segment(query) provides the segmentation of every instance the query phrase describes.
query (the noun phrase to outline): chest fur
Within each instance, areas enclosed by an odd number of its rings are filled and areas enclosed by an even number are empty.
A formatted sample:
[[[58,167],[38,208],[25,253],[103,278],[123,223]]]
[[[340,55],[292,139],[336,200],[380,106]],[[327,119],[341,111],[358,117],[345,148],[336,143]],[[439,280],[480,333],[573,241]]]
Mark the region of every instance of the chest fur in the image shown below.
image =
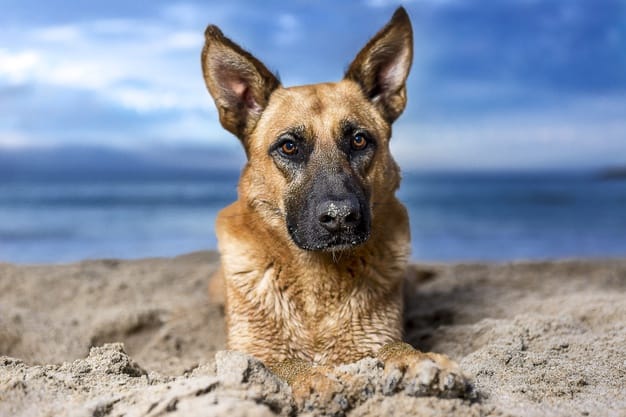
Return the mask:
[[[293,268],[272,263],[262,270],[226,271],[227,285],[230,348],[247,351],[263,359],[267,357],[275,361],[291,357],[298,357],[320,363],[326,363],[363,357],[374,352],[383,345],[400,337],[401,303],[399,283],[386,277],[383,285],[373,276],[368,276],[363,268],[357,272],[349,267],[343,271],[337,268]]]

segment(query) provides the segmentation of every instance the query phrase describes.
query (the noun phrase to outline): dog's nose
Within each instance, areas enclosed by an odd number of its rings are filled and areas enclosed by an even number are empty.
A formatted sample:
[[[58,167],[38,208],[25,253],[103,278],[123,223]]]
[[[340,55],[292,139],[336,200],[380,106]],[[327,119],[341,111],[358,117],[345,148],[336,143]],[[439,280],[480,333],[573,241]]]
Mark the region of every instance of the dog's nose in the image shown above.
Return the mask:
[[[359,203],[356,198],[348,198],[346,199],[325,201],[318,206],[317,213],[320,224],[326,229],[331,232],[335,232],[340,230],[357,226],[361,219],[361,212]]]

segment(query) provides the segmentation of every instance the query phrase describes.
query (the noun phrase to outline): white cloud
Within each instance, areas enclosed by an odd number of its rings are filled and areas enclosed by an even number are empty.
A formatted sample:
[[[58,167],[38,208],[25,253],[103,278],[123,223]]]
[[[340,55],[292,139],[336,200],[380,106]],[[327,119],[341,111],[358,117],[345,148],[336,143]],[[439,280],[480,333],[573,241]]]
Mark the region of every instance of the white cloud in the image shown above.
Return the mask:
[[[164,47],[168,49],[174,50],[178,49],[182,50],[187,49],[195,49],[199,50],[202,46],[204,41],[202,32],[192,31],[181,31],[173,33],[167,37],[164,43]]]
[[[114,36],[126,35],[137,36],[138,33],[146,33],[148,28],[137,20],[117,18],[119,19],[107,19],[97,20],[83,23],[79,25],[85,30],[100,35],[116,35]]]
[[[172,108],[177,107],[178,101],[174,94],[165,92],[165,93],[145,90],[137,88],[118,88],[110,92],[110,96],[119,101],[123,106],[143,112],[146,112],[154,110]]]
[[[297,43],[301,38],[301,24],[298,19],[294,15],[287,13],[280,13],[277,19],[278,28],[274,36],[274,42],[280,46],[288,46]]]
[[[0,128],[0,149],[17,149],[26,147],[35,142],[32,139],[19,132],[9,131],[4,131]]]
[[[60,26],[52,26],[34,30],[32,36],[42,42],[58,43],[77,42],[80,38],[81,34],[77,27],[70,25],[62,25]]]
[[[171,121],[167,121],[146,129],[146,132],[156,141],[161,144],[169,144],[174,145],[179,144],[182,139],[188,144],[190,143],[200,145],[222,145],[235,147],[238,146],[238,140],[231,134],[222,128],[217,119],[216,115],[211,115],[207,113],[199,113],[188,112]]]
[[[65,60],[57,61],[51,60],[41,63],[36,74],[35,81],[46,84],[75,88],[94,90],[104,89],[117,80],[122,74],[112,68],[108,68],[96,62],[82,61],[66,62]]]
[[[13,52],[6,50],[0,49],[0,81],[5,80],[10,84],[20,84],[28,81],[36,71],[38,65],[41,60],[40,54],[36,51],[32,50],[24,50],[17,52]]]
[[[210,17],[214,21],[221,21],[232,15],[236,15],[241,13],[240,6],[234,3],[224,2],[217,4],[210,4],[207,1],[206,6],[201,7],[196,4],[176,2],[165,6],[160,10],[160,14],[163,19],[176,25],[189,27],[206,25],[206,19]]]
[[[626,97],[618,95],[574,100],[564,97],[565,104],[559,103],[549,108],[490,113],[470,119],[456,120],[452,119],[434,123],[408,121],[404,123],[401,118],[395,129],[391,145],[397,160],[405,169],[517,169],[578,167],[594,168],[597,163],[622,165],[626,162],[626,119],[622,118],[626,111]]]
[[[0,49],[0,86],[3,82],[12,85],[28,84],[46,85],[85,90],[129,109],[142,112],[166,109],[207,109],[211,106],[201,78],[198,59],[203,41],[202,29],[174,26],[167,22],[144,19],[110,19],[106,20],[84,21],[79,23],[35,28],[30,30],[13,30],[19,36],[4,35],[21,40],[12,44],[10,48]],[[128,86],[128,82],[141,84]],[[0,42],[4,36],[0,33]]]
[[[204,19],[198,9],[169,7],[175,14],[167,18],[167,10],[161,18],[113,19],[84,20],[68,24],[26,28],[6,26],[0,33],[0,86],[11,88],[25,86],[24,92],[46,92],[38,95],[38,103],[29,103],[30,97],[20,94],[2,97],[2,108],[10,110],[0,113],[0,148],[50,145],[66,143],[104,143],[115,146],[144,145],[148,142],[177,142],[210,143],[212,139],[226,140],[203,82],[200,68],[199,57],[203,41],[204,22],[191,27],[188,21]],[[70,119],[69,111],[81,115],[83,109],[71,107],[81,105],[83,98],[92,107],[85,110],[86,122],[58,127],[50,114],[43,114],[35,120],[30,113],[32,108],[48,109]],[[56,104],[57,100],[68,95],[76,99]],[[113,127],[119,120],[111,120],[119,114],[120,128]],[[12,99],[21,101],[19,106],[11,106]]]
[[[0,50],[0,81],[4,80],[11,84],[16,85],[33,83],[91,90],[104,90],[113,83],[122,79],[128,74],[128,70],[113,63],[99,61],[69,48],[64,53],[54,48],[37,48],[37,46],[30,46],[28,50],[14,51]]]

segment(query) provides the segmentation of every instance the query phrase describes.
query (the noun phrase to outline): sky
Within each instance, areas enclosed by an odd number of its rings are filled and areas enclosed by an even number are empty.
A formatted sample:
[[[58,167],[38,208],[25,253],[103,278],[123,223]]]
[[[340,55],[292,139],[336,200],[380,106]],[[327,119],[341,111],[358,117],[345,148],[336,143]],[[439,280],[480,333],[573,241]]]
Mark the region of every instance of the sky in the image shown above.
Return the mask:
[[[233,160],[238,164],[244,156],[236,139],[222,129],[201,75],[200,56],[206,24],[217,24],[225,34],[261,59],[271,70],[279,73],[284,86],[339,80],[355,55],[402,4],[412,18],[415,40],[414,62],[408,85],[409,105],[394,126],[392,148],[402,168],[415,170],[572,169],[626,165],[626,3],[622,0],[463,0],[245,1],[155,1],[0,0],[0,153],[8,150],[80,145],[147,151],[176,148],[232,150]]]

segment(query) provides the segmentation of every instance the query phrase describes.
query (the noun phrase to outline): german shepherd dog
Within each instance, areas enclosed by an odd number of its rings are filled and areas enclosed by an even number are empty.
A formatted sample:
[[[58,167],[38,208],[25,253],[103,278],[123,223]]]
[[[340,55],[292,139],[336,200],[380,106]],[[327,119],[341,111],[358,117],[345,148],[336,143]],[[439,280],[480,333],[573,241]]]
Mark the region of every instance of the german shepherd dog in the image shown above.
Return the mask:
[[[441,395],[464,390],[465,381],[456,364],[443,355],[420,352],[402,341],[402,290],[410,247],[409,225],[406,208],[394,197],[400,183],[400,171],[389,151],[391,125],[404,110],[406,102],[406,81],[412,62],[412,28],[407,12],[399,7],[388,24],[373,37],[353,60],[342,81],[286,88],[260,61],[222,34],[218,26],[208,26],[201,58],[204,80],[214,100],[222,126],[239,138],[248,157],[238,185],[238,200],[220,212],[216,224],[221,260],[219,275],[225,284],[228,347],[256,356],[290,384],[295,393],[308,393],[316,387],[312,375],[327,374],[333,365],[352,362],[368,356],[378,357],[387,369],[400,369],[406,380],[419,381],[419,393]]]

